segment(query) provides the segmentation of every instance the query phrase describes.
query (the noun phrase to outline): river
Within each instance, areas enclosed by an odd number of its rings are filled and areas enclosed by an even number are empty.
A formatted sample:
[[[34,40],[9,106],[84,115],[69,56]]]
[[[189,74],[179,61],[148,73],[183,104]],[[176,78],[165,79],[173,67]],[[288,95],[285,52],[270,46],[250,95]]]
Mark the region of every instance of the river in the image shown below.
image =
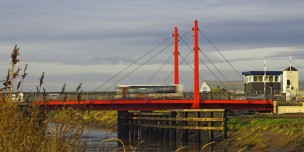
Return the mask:
[[[117,133],[114,132],[110,130],[101,129],[97,128],[89,128],[91,129],[86,128],[83,133],[82,140],[83,143],[85,148],[85,152],[110,152],[115,151],[122,152],[124,151],[123,146],[120,145],[118,140],[117,137]],[[191,145],[187,146],[182,146],[181,142],[174,143],[166,141],[147,141],[139,140],[130,142],[127,140],[123,141],[123,142],[127,151],[131,151],[142,152],[142,151],[149,152],[166,152],[175,151],[179,149],[183,149],[179,151],[186,151],[190,152],[195,151],[201,151],[201,147],[199,148],[195,148],[194,143],[188,143]],[[223,147],[215,144],[214,150],[217,151],[224,151]],[[204,151],[208,151],[208,146],[202,150]]]
[[[116,140],[112,140],[106,141],[104,140],[112,139],[116,139],[117,135],[117,134],[110,130],[94,128],[85,128],[85,129],[82,136],[82,141],[84,145],[85,149],[86,152],[108,151],[113,151],[115,150],[117,146],[117,142]]]

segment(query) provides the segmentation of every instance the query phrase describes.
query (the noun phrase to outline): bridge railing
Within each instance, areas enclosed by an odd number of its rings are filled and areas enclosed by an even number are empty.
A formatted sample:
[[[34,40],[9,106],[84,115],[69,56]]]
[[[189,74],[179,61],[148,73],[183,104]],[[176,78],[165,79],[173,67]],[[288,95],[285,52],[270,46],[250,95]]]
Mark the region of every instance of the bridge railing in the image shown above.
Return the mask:
[[[166,96],[162,98],[152,98],[146,95],[142,95],[138,98],[132,97],[121,98],[117,97],[116,93],[114,91],[112,92],[84,92],[80,93],[74,92],[67,92],[62,94],[59,92],[49,92],[45,94],[41,93],[24,93],[23,97],[25,101],[56,101],[80,100],[78,101],[89,100],[113,100],[117,99],[132,100],[136,100],[136,99],[140,100],[151,99],[149,100],[158,99],[164,99],[168,100],[175,99],[189,100],[193,100],[193,92],[186,92],[182,93],[180,97],[177,98],[176,96],[170,98],[170,96]],[[265,97],[261,95],[248,96],[244,96],[244,94],[226,93],[201,93],[200,95],[200,99],[203,100],[255,100],[262,99]]]
[[[114,100],[115,98],[115,92],[105,92],[107,93],[99,92],[84,92],[80,93],[74,92],[68,92],[61,94],[63,93],[55,92],[50,92],[45,94],[31,93],[25,93],[25,96],[26,100],[31,101],[58,101],[79,100],[81,101],[86,100]]]

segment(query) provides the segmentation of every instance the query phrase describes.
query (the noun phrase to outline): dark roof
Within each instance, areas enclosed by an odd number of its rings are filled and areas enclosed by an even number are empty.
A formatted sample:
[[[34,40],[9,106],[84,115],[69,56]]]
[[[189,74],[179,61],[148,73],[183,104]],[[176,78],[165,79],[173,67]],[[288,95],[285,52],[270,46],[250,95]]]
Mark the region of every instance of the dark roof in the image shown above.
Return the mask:
[[[242,75],[246,75],[244,76],[251,75],[264,75],[264,71],[248,71],[246,72],[242,72]],[[266,71],[266,75],[279,75],[283,73],[282,71]]]
[[[290,67],[288,67],[284,70],[282,71],[299,71],[297,69],[292,66]]]

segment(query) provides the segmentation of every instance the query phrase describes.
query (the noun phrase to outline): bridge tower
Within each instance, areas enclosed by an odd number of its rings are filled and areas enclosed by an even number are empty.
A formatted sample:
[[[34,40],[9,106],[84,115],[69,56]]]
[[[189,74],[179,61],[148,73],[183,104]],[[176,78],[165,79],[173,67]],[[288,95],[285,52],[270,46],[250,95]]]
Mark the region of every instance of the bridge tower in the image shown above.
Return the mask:
[[[194,100],[193,104],[191,108],[193,109],[197,109],[200,107],[200,103],[199,86],[199,69],[198,48],[199,50],[198,43],[198,30],[199,30],[198,26],[198,22],[199,21],[195,20],[193,29],[194,35],[193,34],[194,38]]]
[[[178,28],[176,27],[174,27],[174,35],[173,33],[174,41],[174,84],[179,84],[179,69],[178,65],[179,67],[178,56],[179,55],[178,48],[178,40],[179,42],[178,35]]]

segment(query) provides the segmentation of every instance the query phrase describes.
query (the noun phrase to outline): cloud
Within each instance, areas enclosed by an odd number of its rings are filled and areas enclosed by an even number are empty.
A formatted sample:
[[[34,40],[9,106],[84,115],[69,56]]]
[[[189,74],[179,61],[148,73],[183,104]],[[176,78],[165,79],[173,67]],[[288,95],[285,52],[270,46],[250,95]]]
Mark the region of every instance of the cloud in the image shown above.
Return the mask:
[[[134,62],[132,59],[128,58],[117,57],[113,56],[108,56],[110,57],[105,57],[101,59],[99,58],[95,58],[98,60],[104,60],[106,62],[110,62],[112,64],[127,63]]]
[[[288,50],[287,48],[285,49],[284,50],[275,52],[273,56],[270,57],[281,59],[285,59],[285,60],[290,58],[290,54],[292,58],[292,60],[299,60],[304,59],[304,52],[303,54],[304,49],[292,49]],[[291,55],[290,53],[291,50]]]
[[[85,1],[78,0],[56,1],[30,0],[26,1],[18,0],[2,0],[0,4],[0,65],[1,71],[6,71],[10,52],[16,43],[21,49],[21,59],[23,63],[28,63],[31,68],[31,74],[38,75],[44,71],[55,76],[52,87],[62,83],[61,77],[66,77],[71,74],[73,75],[70,80],[77,84],[81,77],[87,77],[97,81],[94,77],[105,79],[104,73],[113,74],[134,61],[152,49],[172,34],[174,26],[178,26],[180,35],[190,32],[183,39],[187,45],[180,41],[180,53],[184,58],[192,48],[193,42],[191,29],[195,19],[199,20],[200,29],[233,66],[242,71],[262,69],[264,56],[267,56],[269,69],[279,69],[289,62],[286,56],[289,50],[293,50],[293,64],[301,69],[301,62],[304,58],[303,51],[304,27],[304,3],[300,0],[287,1],[283,0],[257,1],[247,1],[235,0],[227,1],[221,0],[191,1],[175,0],[163,1],[159,0],[153,1],[143,1],[139,0],[127,1]],[[200,47],[209,59],[221,70],[233,70],[200,33]],[[173,47],[171,46],[154,59],[146,63],[146,65],[140,68],[150,72],[155,71],[172,55]],[[170,39],[148,56],[137,63],[135,67],[150,59],[155,53],[168,46],[174,40]],[[171,58],[164,68],[169,74],[173,61]],[[181,69],[191,69],[186,62],[181,65]],[[193,57],[191,53],[187,58],[187,62],[192,64]],[[202,60],[212,67],[204,56]],[[188,78],[183,81],[193,82]],[[97,69],[102,72],[98,74]]]

